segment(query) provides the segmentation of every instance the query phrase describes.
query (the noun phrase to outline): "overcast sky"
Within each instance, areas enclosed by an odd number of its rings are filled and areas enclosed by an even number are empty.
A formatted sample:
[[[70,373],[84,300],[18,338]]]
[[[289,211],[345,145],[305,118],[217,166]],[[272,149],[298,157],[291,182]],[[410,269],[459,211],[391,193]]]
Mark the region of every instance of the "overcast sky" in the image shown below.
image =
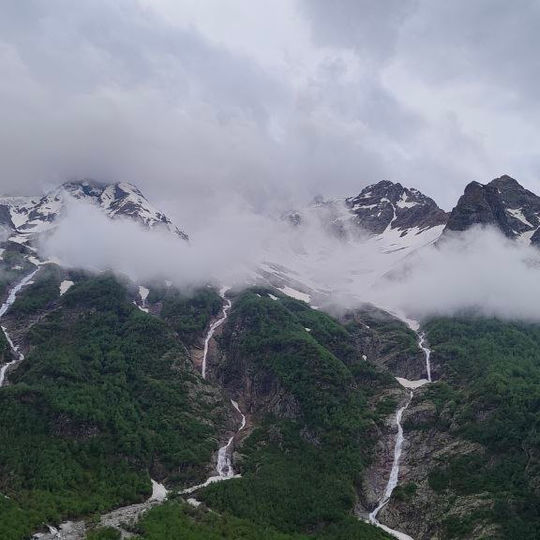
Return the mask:
[[[318,193],[333,196],[357,194],[364,185],[385,178],[419,188],[447,208],[453,205],[467,182],[474,179],[484,182],[506,172],[540,193],[540,31],[540,1],[529,0],[281,0],[0,0],[0,192],[33,193],[71,177],[132,180],[156,201],[201,201],[232,197],[244,198],[253,206],[263,208],[283,201],[307,199]]]

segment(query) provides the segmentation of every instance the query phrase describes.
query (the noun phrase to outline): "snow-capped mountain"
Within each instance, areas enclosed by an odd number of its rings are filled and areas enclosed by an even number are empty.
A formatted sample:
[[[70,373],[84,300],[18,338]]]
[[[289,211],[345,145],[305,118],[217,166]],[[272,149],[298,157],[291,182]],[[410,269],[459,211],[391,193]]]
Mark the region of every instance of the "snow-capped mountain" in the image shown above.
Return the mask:
[[[507,237],[529,245],[540,246],[540,198],[509,176],[502,176],[485,185],[475,182],[469,184],[451,213],[444,212],[433,200],[416,189],[405,187],[398,183],[383,181],[366,187],[357,196],[342,199],[326,200],[319,197],[304,209],[288,213],[285,217],[295,231],[315,225],[327,231],[334,241],[316,245],[312,243],[305,245],[298,256],[274,260],[263,267],[263,276],[273,287],[286,284],[318,300],[326,291],[339,292],[340,285],[335,279],[336,272],[330,272],[331,280],[327,282],[321,281],[318,270],[336,261],[340,268],[339,275],[346,276],[346,281],[341,290],[345,296],[348,290],[363,290],[371,284],[376,284],[384,277],[392,276],[398,279],[409,266],[414,254],[420,254],[425,247],[436,244],[442,236],[468,229],[476,225],[489,225],[497,228]],[[336,247],[337,237],[344,246],[343,250]],[[310,242],[313,237],[306,235]]]
[[[271,285],[281,290],[285,287],[309,296],[318,304],[323,304],[330,295],[350,296],[350,290],[359,291],[365,290],[399,265],[406,258],[419,249],[435,243],[444,229],[448,216],[433,200],[414,188],[409,188],[387,180],[365,187],[357,196],[341,199],[325,200],[320,196],[304,209],[291,212],[283,216],[298,234],[295,255],[286,254],[277,260],[270,258],[259,270],[260,275]],[[317,234],[321,229],[328,234]],[[335,275],[341,276],[341,281],[337,281]],[[307,234],[300,234],[304,228]]]
[[[104,213],[112,219],[123,217],[133,219],[149,228],[162,228],[176,235],[184,240],[188,239],[187,235],[182,231],[164,214],[151,205],[138,188],[126,182],[111,184],[104,184],[93,181],[82,181],[78,182],[68,182],[41,197],[0,197],[0,223],[14,241],[25,242],[33,238],[36,234],[44,232],[54,227],[58,219],[64,211],[67,198],[72,197],[78,200],[90,203],[102,209]]]
[[[374,234],[381,234],[389,230],[400,230],[400,236],[405,236],[410,233],[417,234],[432,228],[445,225],[449,215],[438,207],[434,201],[416,189],[403,187],[400,183],[395,183],[388,181],[381,181],[362,190],[358,196],[346,199],[346,203],[354,217],[354,222],[360,227]]]
[[[385,180],[366,187],[357,196],[326,201],[320,198],[314,200],[308,208],[290,213],[286,216],[290,223],[296,226],[300,226],[316,216],[326,229],[337,234],[341,238],[349,236],[358,237],[377,242],[382,252],[388,252],[413,249],[434,242],[441,234],[447,222],[449,215],[438,207],[434,201],[416,189],[404,187],[400,184]]]

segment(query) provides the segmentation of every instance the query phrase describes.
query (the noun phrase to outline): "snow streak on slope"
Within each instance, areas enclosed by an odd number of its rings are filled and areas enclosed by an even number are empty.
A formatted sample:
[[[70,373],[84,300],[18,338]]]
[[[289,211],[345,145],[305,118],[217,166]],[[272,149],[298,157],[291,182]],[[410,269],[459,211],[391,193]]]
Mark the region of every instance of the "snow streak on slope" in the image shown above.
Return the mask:
[[[0,308],[0,318],[3,317],[16,300],[17,295],[24,287],[30,283],[37,271],[37,269],[23,278],[10,290],[7,298]],[[12,351],[15,356],[14,360],[6,364],[0,368],[0,387],[4,384],[5,376],[8,368],[16,362],[24,360],[24,356],[14,344],[9,335],[5,327],[1,326]]]

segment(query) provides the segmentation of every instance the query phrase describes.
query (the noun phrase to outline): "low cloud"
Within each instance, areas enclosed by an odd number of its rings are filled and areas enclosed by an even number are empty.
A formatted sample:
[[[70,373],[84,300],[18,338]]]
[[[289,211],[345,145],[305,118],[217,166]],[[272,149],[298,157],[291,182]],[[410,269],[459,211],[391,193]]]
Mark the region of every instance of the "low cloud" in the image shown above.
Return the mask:
[[[447,238],[438,244],[421,250],[408,262],[400,278],[386,279],[372,290],[373,300],[380,304],[391,306],[402,312],[419,319],[439,315],[457,315],[467,311],[484,316],[535,321],[540,321],[540,304],[538,300],[540,292],[540,252],[535,248],[508,239],[496,230],[489,228],[475,228],[463,233]]]
[[[236,286],[241,287],[255,283],[261,276],[259,269],[279,265],[287,276],[313,293],[317,303],[352,308],[369,302],[415,319],[468,312],[511,319],[540,321],[539,285],[540,253],[537,249],[508,239],[495,230],[488,228],[475,228],[461,234],[444,238],[436,244],[405,255],[382,252],[379,242],[355,234],[339,240],[316,215],[307,216],[302,227],[292,227],[286,222],[265,217],[240,204],[222,207],[220,212],[200,223],[196,231],[189,230],[191,241],[186,243],[162,231],[149,231],[130,220],[110,220],[98,208],[73,200],[68,205],[66,215],[54,232],[43,241],[41,251],[44,256],[59,258],[66,266],[97,270],[109,269],[128,276],[136,283],[147,283],[156,280],[170,280],[183,290],[207,284]]]
[[[261,216],[229,208],[220,215],[219,224],[212,222],[215,227],[199,230],[188,243],[163,230],[150,230],[128,218],[110,219],[98,208],[90,204],[71,199],[67,199],[65,214],[55,229],[41,241],[40,252],[43,257],[57,259],[65,266],[95,271],[111,270],[119,274],[125,275],[137,283],[144,283],[156,280],[169,280],[181,288],[192,288],[209,283],[235,285],[249,281],[253,273],[253,264],[263,259],[264,238],[275,236],[269,227],[277,230],[285,224],[274,223]]]

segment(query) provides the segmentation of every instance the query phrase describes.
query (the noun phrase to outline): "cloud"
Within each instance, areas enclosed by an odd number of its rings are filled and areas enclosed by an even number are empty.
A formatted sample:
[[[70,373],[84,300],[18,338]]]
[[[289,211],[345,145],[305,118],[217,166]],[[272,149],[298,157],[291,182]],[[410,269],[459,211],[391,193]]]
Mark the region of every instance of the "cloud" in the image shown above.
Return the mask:
[[[375,287],[371,293],[374,300],[380,304],[390,306],[417,319],[442,315],[452,316],[467,312],[492,317],[540,322],[540,306],[537,300],[539,291],[540,252],[535,248],[507,239],[499,231],[489,228],[473,228],[466,232],[447,238],[435,245],[419,251],[412,260],[408,262],[404,273],[382,283]]]
[[[223,199],[242,197],[262,212],[282,201],[310,199],[314,194],[353,195],[368,183],[387,177],[423,189],[447,208],[453,205],[464,184],[472,179],[485,180],[508,171],[532,189],[539,188],[537,83],[539,70],[530,52],[537,49],[538,4],[528,0],[518,11],[499,1],[460,2],[394,1],[380,3],[346,0],[339,2],[277,0],[267,5],[239,0],[206,2],[161,0],[79,0],[7,2],[0,23],[0,115],[0,157],[1,191],[34,194],[44,185],[75,177],[134,181],[152,198],[182,205],[186,199],[215,208]]]
[[[97,206],[66,197],[66,205],[64,213],[56,228],[41,239],[39,248],[41,256],[47,259],[59,260],[64,267],[80,268],[95,272],[110,270],[128,277],[136,283],[170,280],[180,288],[193,288],[208,284],[245,285],[253,275],[254,266],[264,258],[265,238],[274,238],[286,227],[283,223],[271,221],[256,214],[243,211],[240,207],[225,209],[219,220],[219,227],[211,226],[192,237],[189,243],[163,230],[150,230],[128,218],[109,219]]]
[[[242,287],[261,281],[261,268],[271,272],[277,265],[289,281],[306,286],[319,306],[350,309],[368,302],[418,320],[434,316],[472,312],[480,315],[540,322],[540,306],[537,301],[539,290],[540,253],[537,249],[506,238],[499,232],[490,228],[474,228],[462,233],[444,237],[435,244],[412,251],[385,251],[380,241],[358,233],[339,238],[328,226],[328,215],[323,212],[305,212],[302,227],[292,227],[285,221],[262,216],[239,199],[234,203],[229,203],[203,223],[187,243],[166,232],[148,230],[129,219],[109,219],[98,207],[69,198],[66,211],[57,228],[43,239],[40,249],[42,257],[57,257],[66,266],[98,271],[109,270],[128,276],[136,283],[148,283],[158,280],[169,280],[184,290],[208,284]],[[330,215],[339,214],[339,207],[328,210]]]
[[[303,0],[300,5],[312,24],[312,36],[314,41],[326,46],[350,48],[356,50],[364,59],[385,60],[394,54],[401,25],[412,10],[416,2],[409,0],[388,0],[384,2],[372,2],[368,0],[342,0],[338,2],[329,2],[325,0]]]

